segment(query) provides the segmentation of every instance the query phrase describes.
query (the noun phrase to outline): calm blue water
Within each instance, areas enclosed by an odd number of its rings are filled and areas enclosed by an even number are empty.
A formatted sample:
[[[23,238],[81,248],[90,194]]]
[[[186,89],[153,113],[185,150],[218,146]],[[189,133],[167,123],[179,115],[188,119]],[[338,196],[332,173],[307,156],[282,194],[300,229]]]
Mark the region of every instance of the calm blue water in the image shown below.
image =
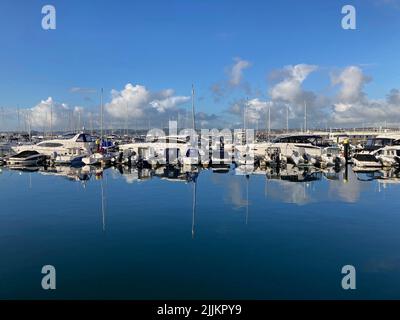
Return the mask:
[[[327,173],[267,175],[264,171],[249,175],[237,175],[233,169],[227,173],[216,173],[210,170],[201,171],[193,183],[193,175],[185,182],[185,174],[169,173],[170,179],[165,178],[166,172],[121,172],[113,168],[105,170],[102,178],[93,172],[86,177],[88,181],[75,180],[77,172],[64,168],[65,173],[22,172],[3,169],[0,175],[0,298],[52,298],[193,299],[249,299],[336,298],[343,299],[366,298],[400,298],[400,185],[396,179],[385,178],[382,173],[357,175],[350,171],[346,180],[344,172]],[[57,290],[47,292],[41,288],[41,267],[48,264],[54,265],[57,271]],[[357,290],[346,291],[341,288],[341,267],[348,264],[354,265],[357,271]],[[195,183],[196,201],[193,212]]]

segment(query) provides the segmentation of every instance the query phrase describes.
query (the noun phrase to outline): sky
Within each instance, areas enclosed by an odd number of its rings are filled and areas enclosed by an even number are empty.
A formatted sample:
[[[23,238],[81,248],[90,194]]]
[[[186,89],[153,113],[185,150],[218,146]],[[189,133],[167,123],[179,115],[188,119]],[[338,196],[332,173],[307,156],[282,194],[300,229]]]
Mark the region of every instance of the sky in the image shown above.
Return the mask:
[[[300,128],[303,123],[304,105],[307,105],[309,126],[317,128],[364,126],[400,126],[400,40],[400,0],[323,1],[319,0],[241,1],[214,0],[124,1],[89,0],[45,1],[0,0],[0,130],[9,130],[29,125],[33,128],[45,130],[50,125],[67,130],[76,126],[97,126],[99,121],[100,99],[102,87],[106,127],[165,126],[168,120],[179,120],[182,127],[190,123],[192,83],[195,89],[196,118],[198,127],[242,127],[244,112],[248,127],[266,127],[269,109],[273,128],[286,127],[286,114],[291,128]],[[51,4],[56,10],[56,30],[42,29],[42,6]],[[356,10],[356,30],[342,29],[342,6],[351,4]]]

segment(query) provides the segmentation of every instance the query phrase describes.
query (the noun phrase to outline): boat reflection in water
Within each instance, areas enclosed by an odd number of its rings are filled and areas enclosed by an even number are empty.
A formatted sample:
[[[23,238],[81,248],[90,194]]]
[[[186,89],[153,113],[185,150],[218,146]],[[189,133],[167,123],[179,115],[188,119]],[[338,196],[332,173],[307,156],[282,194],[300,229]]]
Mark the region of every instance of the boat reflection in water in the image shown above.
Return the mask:
[[[321,180],[323,175],[323,172],[314,167],[308,167],[300,168],[294,165],[288,164],[285,168],[281,169],[277,168],[272,169],[266,172],[267,179],[275,179],[292,182],[307,182]]]
[[[380,183],[385,184],[400,183],[400,168],[384,168],[386,169],[374,170],[354,170],[358,180],[363,181],[371,181],[376,180]]]
[[[230,203],[233,208],[242,208],[246,210],[246,221],[247,223],[250,201],[255,191],[253,185],[263,183],[264,197],[285,203],[304,205],[309,203],[325,201],[339,201],[354,203],[359,200],[361,192],[368,188],[363,182],[379,182],[379,189],[389,184],[400,183],[400,170],[395,168],[384,170],[358,170],[349,166],[342,169],[329,168],[321,169],[310,166],[300,167],[288,164],[284,167],[264,167],[243,165],[229,168],[211,167],[207,169],[201,169],[191,166],[161,166],[153,168],[140,168],[123,165],[103,168],[88,166],[77,168],[64,166],[50,167],[27,167],[7,168],[14,170],[18,170],[22,172],[36,172],[41,175],[62,177],[70,181],[79,181],[84,188],[91,179],[102,180],[106,172],[116,179],[122,178],[129,184],[157,179],[168,182],[181,182],[192,185],[193,208],[192,213],[194,221],[198,177],[203,174],[211,175],[211,181],[218,184],[224,194],[225,202]],[[102,185],[102,195],[106,186]],[[193,223],[193,236],[194,234],[194,222]]]
[[[336,283],[342,263],[348,263],[348,256],[358,256],[357,265],[374,270],[399,262],[395,244],[399,241],[397,208],[399,204],[398,192],[399,170],[353,171],[351,165],[341,170],[290,166],[281,168],[242,166],[220,169],[165,166],[153,168],[139,168],[120,165],[107,168],[86,167],[78,168],[62,167],[30,168],[28,173],[1,167],[0,183],[3,205],[1,220],[3,239],[15,239],[12,252],[4,244],[2,252],[8,259],[3,263],[12,275],[16,261],[25,261],[27,252],[31,252],[35,262],[59,261],[70,279],[77,279],[72,286],[56,298],[77,298],[89,296],[96,298],[162,298],[187,297],[194,287],[206,289],[202,293],[194,292],[192,298],[211,297],[217,291],[219,296],[231,298],[253,297],[260,292],[265,292],[260,298],[285,298],[315,298],[312,293],[293,295],[293,278],[306,288],[310,282],[319,286],[314,289],[328,298],[343,298]],[[26,293],[27,281],[16,282],[14,276],[5,278],[7,286],[32,298],[41,297],[36,280],[29,283]],[[363,271],[363,277],[372,279],[372,285],[366,289],[357,289],[358,298],[368,298],[375,292],[376,274]],[[250,270],[245,275],[242,290],[248,290],[245,296],[236,293],[237,277],[246,267]],[[395,285],[379,297],[390,298],[399,293]],[[266,291],[277,277],[291,280],[284,283],[279,282],[270,291]],[[98,285],[99,273],[91,273],[99,266],[104,287]],[[115,294],[115,283],[130,284]],[[215,274],[222,279],[217,286],[210,274]],[[88,284],[81,292],[82,273]],[[148,284],[157,281],[157,290]],[[226,288],[221,284],[233,283],[233,287]],[[392,278],[400,276],[397,268]],[[334,286],[324,284],[326,278]],[[30,190],[24,193],[28,181]],[[311,272],[317,266],[318,274]],[[28,202],[31,210],[25,210]],[[199,276],[193,277],[187,270]],[[77,268],[66,268],[74,264]]]

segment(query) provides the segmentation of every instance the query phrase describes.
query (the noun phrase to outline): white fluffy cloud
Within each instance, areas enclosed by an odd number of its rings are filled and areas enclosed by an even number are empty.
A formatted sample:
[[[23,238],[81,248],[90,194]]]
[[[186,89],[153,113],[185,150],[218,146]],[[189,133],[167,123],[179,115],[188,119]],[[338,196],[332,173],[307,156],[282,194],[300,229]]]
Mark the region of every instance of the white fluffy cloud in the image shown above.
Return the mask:
[[[112,98],[110,102],[105,105],[105,110],[113,117],[119,119],[130,118],[134,118],[138,119],[150,116],[153,114],[165,113],[166,111],[174,109],[190,100],[190,96],[175,96],[172,89],[163,90],[159,92],[150,92],[145,86],[139,85],[133,85],[128,83],[122,91],[112,90],[111,94]]]
[[[344,112],[350,109],[352,105],[358,103],[364,99],[365,95],[362,91],[365,83],[367,83],[370,79],[364,75],[362,71],[359,67],[355,66],[349,66],[344,69],[339,75],[332,77],[332,85],[340,85],[340,89],[337,98],[338,102],[334,104],[335,112]]]
[[[65,113],[69,111],[69,107],[63,103],[56,103],[50,96],[47,100],[43,100],[34,107],[29,110],[29,116],[31,124],[33,128],[41,128],[45,127],[47,128],[52,125],[54,129],[62,124],[65,117]]]
[[[221,99],[222,99],[238,91],[238,90],[242,90],[248,95],[251,91],[250,85],[245,81],[244,76],[244,71],[252,66],[252,63],[238,57],[233,59],[234,63],[230,66],[225,69],[226,74],[227,78],[221,81],[215,83],[211,85],[211,91],[213,95],[214,102],[219,103]]]
[[[332,85],[339,85],[339,92],[333,104],[332,117],[332,122],[339,125],[358,126],[364,125],[373,126],[381,125],[386,121],[390,124],[397,123],[400,119],[400,92],[396,89],[392,89],[385,99],[377,99],[375,100],[369,99],[364,91],[364,85],[372,79],[365,75],[359,67],[355,66],[350,66],[343,69],[339,75],[332,77]]]
[[[251,62],[244,60],[240,58],[235,58],[234,61],[235,62],[231,68],[229,70],[229,83],[233,86],[237,86],[241,83],[243,75],[243,71],[251,66]]]
[[[269,92],[270,95],[273,100],[281,100],[286,102],[295,103],[303,99],[304,93],[302,88],[302,84],[309,75],[311,73],[317,69],[317,66],[313,65],[301,64],[293,66],[288,66],[284,67],[284,69],[280,71],[281,76],[283,79],[272,87]]]
[[[246,110],[246,118],[249,123],[257,123],[258,121],[266,119],[266,115],[268,111],[268,107],[272,107],[272,102],[268,101],[263,101],[257,98],[248,101],[247,107]]]
[[[268,108],[271,107],[271,121],[274,128],[285,127],[287,106],[289,110],[289,127],[298,129],[303,125],[304,101],[307,105],[308,121],[309,127],[346,127],[366,125],[371,126],[381,125],[385,122],[398,125],[400,121],[400,90],[394,88],[382,99],[370,99],[365,91],[365,85],[372,80],[359,66],[348,66],[331,76],[331,84],[322,92],[306,91],[303,86],[309,75],[317,70],[319,66],[307,64],[299,64],[286,66],[272,74],[268,97],[261,98],[262,94],[256,94],[248,103],[246,116],[248,125],[257,124],[262,127],[266,124]],[[186,125],[190,122],[189,96],[176,95],[173,89],[153,91],[140,84],[134,85],[129,83],[121,90],[111,90],[111,100],[106,97],[105,110],[108,115],[104,121],[116,128],[125,125],[125,119],[136,125],[136,120],[142,120],[138,122],[139,127],[150,122],[152,126],[164,125],[168,119],[180,119],[181,125]],[[52,112],[52,125],[54,129],[69,129],[81,125],[92,123],[98,127],[99,108],[93,106],[92,113],[88,113],[81,107],[70,107],[64,103],[57,103],[50,96],[32,108],[19,110],[21,126],[29,119],[33,129],[49,129]],[[228,77],[220,84],[215,85],[214,94],[225,98],[224,91],[240,93],[246,82],[243,78],[243,71],[252,64],[238,57],[227,71]],[[198,124],[206,126],[229,126],[225,120],[233,122],[237,125],[242,125],[244,108],[246,100],[237,96],[230,96],[234,99],[227,113],[231,115],[226,120],[215,114],[197,113],[196,117]],[[17,123],[15,108],[1,108],[2,119],[7,119],[7,123]],[[72,92],[80,92],[81,88],[72,88]],[[330,79],[328,73],[325,78]]]

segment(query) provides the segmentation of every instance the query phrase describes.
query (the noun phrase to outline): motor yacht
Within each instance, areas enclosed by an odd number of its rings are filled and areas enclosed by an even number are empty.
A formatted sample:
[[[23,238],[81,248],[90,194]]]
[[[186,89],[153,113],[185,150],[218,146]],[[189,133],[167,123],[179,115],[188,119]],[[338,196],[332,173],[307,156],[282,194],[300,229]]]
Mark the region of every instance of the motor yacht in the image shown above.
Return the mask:
[[[91,136],[82,132],[77,134],[69,134],[65,135],[60,138],[50,140],[46,140],[33,145],[21,145],[13,146],[12,148],[15,153],[19,153],[23,151],[36,151],[49,157],[56,155],[64,155],[69,154],[71,149],[80,149],[82,153],[91,154],[96,148],[95,142],[92,140]]]
[[[384,134],[368,140],[366,144],[362,150],[353,155],[353,162],[356,167],[365,167],[378,168],[384,166],[389,166],[398,165],[400,162],[400,135],[388,134]]]
[[[43,164],[46,160],[46,155],[45,155],[33,150],[25,150],[7,159],[7,164],[11,166],[35,166]]]
[[[326,162],[329,164],[341,163],[345,160],[340,153],[340,149],[337,145],[332,145],[327,141],[324,140],[322,136],[311,134],[294,134],[290,135],[283,135],[278,137],[269,145],[280,149],[282,159],[286,159],[286,161],[296,165],[313,165]]]

